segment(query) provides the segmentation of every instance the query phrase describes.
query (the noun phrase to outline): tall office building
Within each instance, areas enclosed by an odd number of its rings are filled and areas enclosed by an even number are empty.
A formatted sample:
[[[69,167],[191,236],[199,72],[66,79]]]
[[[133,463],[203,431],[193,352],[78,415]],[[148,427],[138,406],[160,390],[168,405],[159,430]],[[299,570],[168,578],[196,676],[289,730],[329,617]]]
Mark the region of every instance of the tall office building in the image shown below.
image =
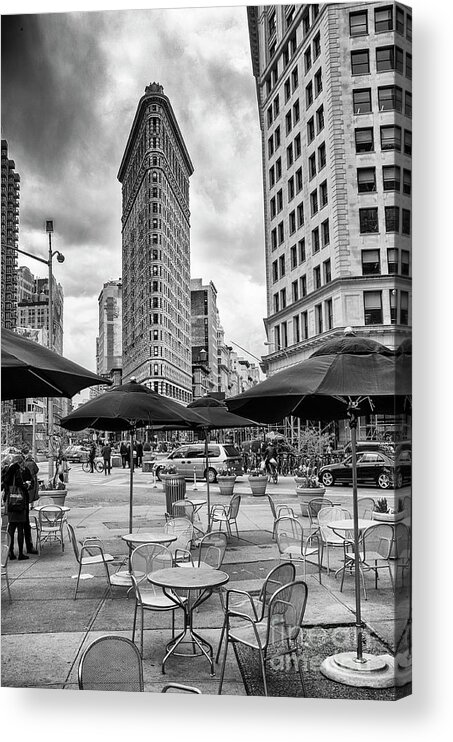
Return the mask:
[[[207,381],[207,391],[217,391],[218,375],[217,332],[218,315],[217,304],[217,291],[212,281],[205,285],[199,277],[190,281],[191,295],[191,323],[192,345],[192,362],[198,363],[200,351],[205,351],[205,359],[206,365],[209,369]]]
[[[118,174],[122,189],[123,365],[123,378],[127,379],[133,376],[159,393],[184,403],[190,402],[192,398],[190,295],[190,235],[189,180],[193,167],[172,107],[160,84],[152,83],[146,87],[144,96],[140,100]]]
[[[38,330],[44,329],[46,339],[48,335],[48,313],[49,283],[48,278],[38,278],[34,276],[28,267],[22,266],[18,269],[17,282],[17,325],[22,328],[32,328]],[[63,354],[63,317],[64,295],[62,286],[56,281],[55,276],[52,276],[53,287],[52,291],[53,317],[53,350],[61,355]]]
[[[122,281],[120,280],[105,282],[98,298],[99,310],[99,334],[96,340],[96,373],[105,376],[121,376],[122,362]]]
[[[11,329],[15,328],[17,319],[16,313],[17,309],[17,253],[19,233],[20,176],[15,170],[15,162],[8,157],[8,145],[6,140],[1,140],[1,326]]]
[[[348,326],[393,348],[411,333],[411,245],[412,101],[411,90],[412,62],[411,49],[412,21],[410,8],[394,3],[336,3],[248,7],[249,32],[262,135],[267,301],[266,329],[271,353],[265,358],[268,374],[308,357],[318,344]]]

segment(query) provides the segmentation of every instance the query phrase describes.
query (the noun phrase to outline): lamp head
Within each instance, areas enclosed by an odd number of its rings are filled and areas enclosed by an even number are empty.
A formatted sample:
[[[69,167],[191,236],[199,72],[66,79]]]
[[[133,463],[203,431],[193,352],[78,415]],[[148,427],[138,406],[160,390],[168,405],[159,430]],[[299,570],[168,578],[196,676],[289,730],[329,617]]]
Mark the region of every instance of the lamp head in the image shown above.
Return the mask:
[[[59,252],[57,254],[57,260],[59,263],[63,263],[65,260],[65,258],[63,254]]]

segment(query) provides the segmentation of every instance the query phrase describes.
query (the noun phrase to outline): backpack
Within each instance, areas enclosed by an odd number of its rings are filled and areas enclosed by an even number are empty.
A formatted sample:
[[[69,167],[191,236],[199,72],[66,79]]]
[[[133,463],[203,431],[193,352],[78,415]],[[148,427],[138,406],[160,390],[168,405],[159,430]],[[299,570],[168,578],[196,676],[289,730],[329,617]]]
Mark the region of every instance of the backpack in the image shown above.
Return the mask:
[[[26,506],[25,499],[23,492],[13,483],[10,488],[8,499],[8,512],[20,512],[24,511]]]

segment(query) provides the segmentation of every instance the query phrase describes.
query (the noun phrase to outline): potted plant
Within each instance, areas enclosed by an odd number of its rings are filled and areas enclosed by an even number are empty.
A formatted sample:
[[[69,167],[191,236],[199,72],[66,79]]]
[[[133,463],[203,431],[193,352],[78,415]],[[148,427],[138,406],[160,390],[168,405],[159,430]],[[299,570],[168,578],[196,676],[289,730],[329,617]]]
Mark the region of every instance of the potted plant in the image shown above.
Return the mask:
[[[325,488],[320,483],[317,474],[317,470],[315,466],[306,466],[304,469],[304,475],[302,478],[302,482],[296,487],[296,491],[300,504],[302,516],[308,516],[308,504],[311,499],[322,497],[325,493]]]
[[[186,481],[184,475],[178,473],[177,468],[171,465],[161,468],[159,473],[162,484],[165,490],[165,482],[171,479],[177,479],[182,481]]]
[[[220,494],[225,495],[232,496],[234,489],[234,484],[236,480],[236,474],[229,468],[227,467],[220,470],[217,475],[217,483],[219,486]]]
[[[308,486],[307,483],[306,466],[304,465],[300,465],[296,471],[294,477],[295,483],[296,481],[296,485],[304,487]]]
[[[251,491],[253,496],[261,496],[265,495],[268,479],[267,475],[261,468],[255,468],[248,471],[248,480],[250,485]]]
[[[40,482],[39,489],[39,497],[47,497],[52,499],[53,503],[60,506],[64,506],[67,494],[67,490],[63,482],[59,481],[50,480],[46,482]]]
[[[389,506],[386,498],[381,498],[376,502],[376,507],[372,514],[373,520],[384,522],[389,522],[391,523],[400,521],[405,517],[406,513],[403,507],[403,502],[400,497],[398,501],[397,510],[391,509]]]

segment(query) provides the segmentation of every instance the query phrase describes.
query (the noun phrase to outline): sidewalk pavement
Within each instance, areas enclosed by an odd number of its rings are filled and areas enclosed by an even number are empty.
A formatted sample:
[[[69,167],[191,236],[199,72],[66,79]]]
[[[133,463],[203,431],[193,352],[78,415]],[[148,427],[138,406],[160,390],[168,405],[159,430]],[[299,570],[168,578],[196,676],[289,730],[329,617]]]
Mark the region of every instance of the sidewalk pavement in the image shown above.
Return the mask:
[[[40,556],[30,556],[28,561],[13,561],[8,563],[12,600],[11,604],[2,581],[2,687],[23,687],[77,689],[77,670],[82,652],[93,639],[106,634],[131,637],[135,601],[132,595],[128,597],[126,588],[112,587],[113,598],[109,598],[102,566],[87,571],[94,577],[81,580],[76,601],[73,597],[78,566],[65,533],[64,554],[58,544],[44,545]],[[66,503],[71,509],[67,516],[79,539],[94,535],[103,539],[105,551],[115,556],[127,556],[127,546],[121,537],[128,532],[129,471],[113,468],[111,476],[83,473],[79,465],[72,465]],[[251,497],[246,477],[241,477],[234,488],[242,497],[238,518],[239,538],[230,538],[222,569],[231,577],[227,586],[257,593],[267,573],[279,563],[278,549],[272,538],[273,521],[267,497]],[[210,677],[208,661],[203,657],[171,657],[167,663],[165,676],[161,671],[161,662],[171,635],[171,617],[165,613],[145,612],[144,651],[145,691],[160,692],[166,682],[177,682],[197,686],[205,694],[217,694],[219,666],[215,677]],[[314,560],[307,568],[308,599],[304,624],[325,626],[354,625],[355,598],[353,577],[346,576],[343,593],[333,571],[328,575],[323,569],[321,586],[318,581],[317,568]],[[389,579],[383,576],[376,591],[369,577],[368,601],[362,600],[362,620],[393,650],[404,627],[408,599],[395,603]],[[155,488],[152,476],[137,469],[134,475],[134,531],[154,529],[164,524],[165,498],[160,482]],[[223,617],[219,596],[214,593],[195,613],[195,629],[217,649]],[[298,516],[300,511],[293,479],[289,477],[267,487],[276,504],[291,504]],[[228,655],[223,694],[246,695],[233,650]],[[351,509],[351,491],[343,488],[332,493],[335,501]],[[192,482],[187,483],[187,495],[205,499],[207,484],[198,482],[196,492]],[[227,503],[230,499],[220,495],[216,485],[211,485],[211,504]],[[333,550],[331,560],[333,570],[341,566],[339,550]],[[204,529],[207,521],[206,506],[201,512]],[[303,578],[303,565],[298,564],[296,573]],[[304,527],[308,527],[308,519],[301,518]],[[176,613],[176,627],[182,624]]]

